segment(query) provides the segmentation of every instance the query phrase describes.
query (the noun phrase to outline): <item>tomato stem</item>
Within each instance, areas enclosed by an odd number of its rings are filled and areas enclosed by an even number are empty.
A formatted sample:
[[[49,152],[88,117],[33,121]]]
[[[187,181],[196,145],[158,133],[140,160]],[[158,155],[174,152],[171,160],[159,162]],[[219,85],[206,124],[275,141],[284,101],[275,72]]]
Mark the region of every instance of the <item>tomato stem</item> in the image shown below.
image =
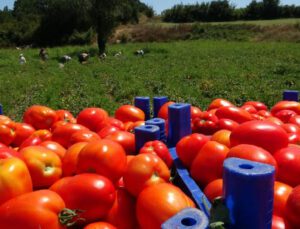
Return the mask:
[[[79,217],[79,213],[85,212],[83,210],[79,210],[79,209],[72,210],[67,208],[64,208],[59,214],[59,220],[61,224],[65,226],[70,227],[74,225],[79,221],[85,221],[85,219]]]

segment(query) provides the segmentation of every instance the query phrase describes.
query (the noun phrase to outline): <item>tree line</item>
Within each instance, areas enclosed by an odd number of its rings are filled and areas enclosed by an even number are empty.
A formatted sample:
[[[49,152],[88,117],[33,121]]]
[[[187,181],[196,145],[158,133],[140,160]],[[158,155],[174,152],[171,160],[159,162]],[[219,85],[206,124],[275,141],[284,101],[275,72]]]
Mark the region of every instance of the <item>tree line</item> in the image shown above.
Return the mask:
[[[91,42],[96,34],[98,39],[99,53],[105,52],[105,45],[114,28],[121,23],[138,23],[140,14],[144,14],[150,18],[155,14],[152,8],[143,3],[138,0],[16,0],[13,9],[9,10],[7,7],[0,11],[0,46],[19,46],[31,44],[38,46],[53,46],[69,44],[87,44]]]
[[[176,5],[170,9],[164,11],[162,14],[163,21],[168,22],[182,22],[180,23],[189,22],[193,22],[197,21],[202,22],[223,21],[246,20],[272,19],[285,18],[295,18],[300,17],[300,6],[290,5],[281,5],[279,0],[267,0],[257,1],[253,0],[244,8],[237,8],[233,5],[227,0],[214,0],[216,1],[207,2],[199,4],[189,5]]]

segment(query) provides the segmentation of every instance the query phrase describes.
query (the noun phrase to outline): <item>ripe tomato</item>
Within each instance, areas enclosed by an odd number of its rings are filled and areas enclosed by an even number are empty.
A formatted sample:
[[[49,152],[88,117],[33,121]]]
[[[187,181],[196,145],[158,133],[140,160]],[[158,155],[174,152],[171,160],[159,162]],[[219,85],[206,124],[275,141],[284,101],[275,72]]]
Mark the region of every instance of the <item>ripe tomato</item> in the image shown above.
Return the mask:
[[[80,152],[78,156],[77,167],[77,173],[81,173],[92,172],[108,177],[113,183],[119,180],[123,175],[126,169],[126,153],[121,145],[111,140],[104,139],[99,141],[89,142]]]
[[[95,222],[90,224],[89,224],[84,227],[83,229],[116,229],[118,228],[108,223],[104,222]]]
[[[137,196],[145,187],[164,182],[168,182],[170,178],[170,172],[167,166],[158,156],[150,154],[139,154],[132,159],[127,166],[127,169],[123,177],[124,181],[125,187],[132,195]]]
[[[213,100],[208,107],[207,111],[208,110],[217,109],[224,106],[226,107],[231,106],[235,106],[232,103],[227,100],[220,98]]]
[[[123,148],[128,156],[129,155],[135,154],[135,135],[129,132],[125,131],[117,131],[105,137],[105,139],[108,139],[120,144]]]
[[[145,116],[144,112],[140,109],[134,106],[130,105],[122,105],[122,106],[118,108],[115,112],[115,118],[123,122],[130,122],[128,121],[134,122],[139,121],[143,121],[145,120]]]
[[[103,128],[97,133],[101,138],[104,138],[109,135],[115,132],[121,130],[117,127],[113,126],[107,126]]]
[[[45,141],[40,144],[39,145],[44,147],[52,151],[57,154],[60,158],[61,159],[63,158],[66,152],[66,149],[58,143],[53,141]]]
[[[168,107],[176,102],[168,101],[170,102],[165,103],[160,109],[158,113],[158,117],[166,120],[168,119]]]
[[[253,118],[250,113],[243,109],[233,106],[229,106],[225,107],[223,106],[218,109],[215,114],[219,119],[230,119],[238,123],[242,123],[253,120]]]
[[[288,123],[286,123],[281,126],[285,131],[286,131],[288,135],[290,145],[291,144],[296,144],[300,142],[300,127],[294,124]]]
[[[102,139],[99,136],[99,135],[92,131],[88,130],[79,130],[81,131],[77,131],[71,135],[70,142],[71,146],[72,145],[79,142],[89,142],[98,140]]]
[[[247,101],[249,102],[245,102],[244,105],[252,105],[257,111],[264,110],[266,110],[264,111],[268,110],[267,106],[263,103],[258,101]]]
[[[255,120],[241,124],[241,125],[232,131],[230,138],[231,146],[235,146],[241,144],[249,144],[258,146],[263,148],[272,154],[278,150],[282,148],[287,147],[288,143],[288,136],[286,132],[279,126],[268,121],[259,121]]]
[[[51,140],[52,134],[49,130],[43,129],[39,130],[37,130],[30,136],[39,137],[42,141],[46,141]]]
[[[0,147],[0,159],[4,159],[14,157],[16,157],[22,160],[23,160],[23,159],[22,155],[18,152],[11,148],[5,147]]]
[[[80,152],[88,143],[89,142],[80,142],[78,143],[77,143],[68,148],[68,149],[64,155],[63,159],[62,160],[62,164],[63,176],[72,176],[76,174],[78,156]]]
[[[300,212],[300,186],[298,186],[294,188],[290,194],[287,200],[285,210],[285,219],[289,227],[286,228],[290,229],[295,229],[299,228],[300,220],[300,216],[299,218]]]
[[[125,122],[124,125],[124,130],[129,132],[134,133],[134,129],[139,126],[145,125],[145,121],[141,121],[133,122],[129,121],[131,122]]]
[[[217,179],[213,181],[212,181],[205,187],[204,191],[203,191],[205,195],[209,200],[211,202],[213,202],[214,199],[218,197],[222,197],[223,193],[223,179]]]
[[[300,115],[300,103],[293,101],[281,101],[277,103],[271,108],[271,112],[274,116],[278,111],[285,110],[291,110],[295,112],[299,115]]]
[[[193,106],[191,106],[191,119],[194,119],[200,117],[202,112],[200,108]]]
[[[251,105],[247,104],[249,105],[244,105],[240,108],[243,109],[249,113],[252,114],[256,114],[258,112],[256,108],[252,105]]]
[[[42,139],[41,141],[40,137],[31,135],[29,138],[25,139],[21,145],[20,146],[18,150],[20,151],[22,149],[29,146],[36,146],[40,144],[41,142],[42,144]]]
[[[274,114],[274,118],[275,117],[279,119],[284,123],[285,123],[289,122],[290,118],[298,114],[294,111],[290,110],[282,110],[278,111],[278,112]]]
[[[40,146],[30,146],[25,148],[20,151],[29,170],[32,180],[34,188],[47,188],[59,179],[60,179],[62,172],[61,165],[61,161],[59,157],[52,151],[44,147]]]
[[[167,168],[171,168],[173,164],[173,160],[169,151],[168,147],[162,142],[158,140],[154,141],[152,141],[146,142],[142,148],[140,149],[139,154],[143,154],[148,153],[159,156],[166,164],[169,167]]]
[[[211,135],[213,134],[219,129],[218,124],[218,118],[215,114],[205,111],[203,112],[202,112],[200,117],[193,120],[193,125],[192,123],[193,128],[193,132],[201,133],[207,135]]]
[[[15,134],[16,134],[14,139],[12,143],[13,146],[17,147],[21,145],[23,141],[32,135],[35,131],[35,130],[31,125],[24,123],[15,123],[14,126]]]
[[[15,126],[14,125],[14,122],[8,117],[4,115],[0,115],[0,125],[5,125],[11,127]]]
[[[289,147],[283,148],[275,153],[274,157],[277,162],[278,166],[278,174],[277,179],[282,182],[291,186],[294,187],[300,184],[300,176],[296,175],[300,173],[300,147],[299,147],[291,145]]]
[[[295,124],[300,127],[300,115],[295,115],[297,116],[292,116],[289,121],[289,123]]]
[[[223,129],[221,130],[220,130],[213,134],[210,140],[213,141],[219,142],[220,143],[228,147],[230,147],[230,137],[231,131]]]
[[[137,228],[137,221],[135,213],[134,215],[135,210],[136,202],[135,198],[128,193],[124,188],[118,188],[116,194],[116,198],[112,208],[110,210],[106,218],[107,222],[108,222],[114,225],[119,229],[130,229]]]
[[[59,180],[53,184],[49,189],[59,194],[65,202],[67,208],[72,209],[79,209],[84,212],[80,213],[80,217],[84,218],[84,224],[92,222],[100,219],[106,216],[113,205],[115,198],[115,189],[111,181],[105,177],[97,174],[81,174],[71,177],[66,177]]]
[[[92,131],[97,132],[107,125],[108,119],[109,118],[108,113],[104,110],[100,108],[86,108],[79,113],[77,117],[77,123],[82,125],[86,127]]]
[[[241,144],[236,146],[235,146],[230,149],[227,155],[227,158],[234,157],[248,160],[253,161],[269,164],[275,167],[276,171],[278,171],[277,164],[276,160],[274,158],[269,152],[262,148],[254,145],[245,144]]]
[[[76,123],[76,119],[69,111],[65,110],[56,110],[57,120],[58,121],[63,121],[72,123]]]
[[[8,146],[9,145],[12,143],[16,135],[15,131],[11,128],[5,125],[0,124],[0,142]]]
[[[193,201],[180,190],[180,189],[173,185],[168,183],[163,183],[148,187],[142,191],[138,197],[136,211],[139,224],[142,229],[155,229],[161,228],[161,224],[185,208],[191,207],[195,207]]]
[[[124,123],[121,121],[113,117],[109,117],[108,120],[108,124],[106,125],[111,126],[112,126],[116,127],[121,130],[124,130]]]
[[[194,133],[194,134],[186,136],[179,141],[176,146],[176,151],[178,156],[184,165],[185,167],[190,168],[193,161],[196,156],[203,146],[209,141],[208,137],[202,134],[200,134]]]
[[[50,108],[45,106],[35,105],[30,107],[25,111],[25,112],[23,116],[23,122],[31,125],[36,129],[50,129],[52,125],[56,122],[58,118],[55,111]]]
[[[32,183],[31,179],[30,174],[26,165],[23,161],[17,158],[11,157],[12,158],[0,159],[0,205],[4,203],[6,201],[10,199],[25,193],[33,191],[32,190]]]
[[[232,120],[228,119],[219,119],[218,124],[220,130],[223,129],[225,129],[231,131],[234,129],[239,126],[239,123],[236,122]]]
[[[260,110],[256,113],[259,115],[264,118],[268,118],[272,116],[271,112],[270,112],[266,110]]]
[[[293,189],[292,187],[286,184],[276,181],[275,180],[274,189],[274,203],[273,214],[278,216],[280,217],[284,217],[284,212],[286,203],[289,196]]]
[[[216,179],[222,178],[223,164],[229,150],[226,146],[214,141],[208,141],[201,149],[191,165],[191,176],[202,186],[200,187],[205,187],[208,183]]]
[[[272,220],[272,229],[286,229],[284,221],[284,219],[276,215],[273,215]]]

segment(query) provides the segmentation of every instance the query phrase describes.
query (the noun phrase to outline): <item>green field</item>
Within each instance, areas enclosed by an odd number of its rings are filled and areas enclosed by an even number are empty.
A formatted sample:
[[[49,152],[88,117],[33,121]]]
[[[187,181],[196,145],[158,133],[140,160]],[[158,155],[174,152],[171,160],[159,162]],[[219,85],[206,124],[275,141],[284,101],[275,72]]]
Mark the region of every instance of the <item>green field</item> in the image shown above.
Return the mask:
[[[37,49],[29,49],[20,51],[11,49],[2,49],[0,57],[0,101],[3,105],[5,114],[15,119],[20,120],[25,109],[34,104],[41,104],[49,106],[55,109],[68,109],[76,115],[80,110],[87,107],[96,106],[106,109],[112,114],[119,105],[132,102],[135,96],[154,96],[165,95],[178,102],[188,102],[205,109],[214,98],[223,97],[238,105],[249,100],[260,100],[270,106],[281,99],[283,89],[300,89],[300,45],[296,43],[288,43],[278,42],[270,43],[211,41],[197,40],[166,43],[141,43],[109,46],[108,58],[102,61],[92,56],[88,64],[82,65],[78,62],[76,56],[78,52],[88,48],[92,53],[97,51],[95,47],[69,47],[48,49],[50,60],[43,64],[39,59]],[[57,58],[65,54],[69,54],[74,57],[72,61],[66,64],[64,68],[59,68]],[[20,52],[24,53],[28,63],[22,66],[18,63],[18,56]],[[141,48],[145,49],[148,53],[143,57],[134,56],[132,52]],[[120,58],[113,57],[113,53],[120,50],[124,53]]]

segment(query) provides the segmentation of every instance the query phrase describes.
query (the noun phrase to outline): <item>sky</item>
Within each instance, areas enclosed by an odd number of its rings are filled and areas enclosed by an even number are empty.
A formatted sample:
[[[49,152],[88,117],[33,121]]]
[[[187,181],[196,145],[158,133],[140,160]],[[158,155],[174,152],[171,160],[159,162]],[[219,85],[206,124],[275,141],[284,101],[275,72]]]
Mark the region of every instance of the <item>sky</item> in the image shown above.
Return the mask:
[[[204,2],[208,2],[208,0],[140,0],[150,6],[152,6],[156,13],[158,14],[162,12],[164,10],[170,8],[175,5],[180,3],[187,4],[193,4],[199,2],[199,3]],[[244,7],[249,4],[252,0],[230,0],[231,3],[237,7]],[[0,9],[3,9],[4,6],[7,6],[12,9],[13,7],[14,0],[0,0]],[[290,4],[300,5],[300,4],[299,0],[280,0],[281,4],[285,4],[292,5]]]

